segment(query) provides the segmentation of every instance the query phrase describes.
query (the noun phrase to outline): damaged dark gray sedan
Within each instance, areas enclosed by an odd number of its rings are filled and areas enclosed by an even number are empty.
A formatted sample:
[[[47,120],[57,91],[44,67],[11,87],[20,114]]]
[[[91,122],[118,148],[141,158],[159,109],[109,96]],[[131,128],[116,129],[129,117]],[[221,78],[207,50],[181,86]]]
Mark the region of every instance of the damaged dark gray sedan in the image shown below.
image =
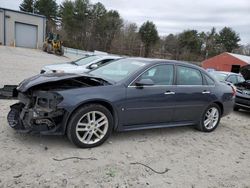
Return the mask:
[[[134,58],[127,58],[112,62],[87,74],[52,74],[38,75],[23,81],[12,93],[13,97],[18,96],[19,102],[11,106],[11,110],[8,115],[8,121],[10,126],[18,131],[27,132],[34,132],[47,135],[67,135],[72,142],[79,147],[85,148],[97,146],[103,143],[110,135],[112,131],[124,131],[157,128],[194,125],[200,130],[206,132],[211,132],[218,126],[221,117],[231,112],[233,108],[235,93],[234,88],[222,83],[216,81],[202,69],[196,66],[176,61],[161,60]]]

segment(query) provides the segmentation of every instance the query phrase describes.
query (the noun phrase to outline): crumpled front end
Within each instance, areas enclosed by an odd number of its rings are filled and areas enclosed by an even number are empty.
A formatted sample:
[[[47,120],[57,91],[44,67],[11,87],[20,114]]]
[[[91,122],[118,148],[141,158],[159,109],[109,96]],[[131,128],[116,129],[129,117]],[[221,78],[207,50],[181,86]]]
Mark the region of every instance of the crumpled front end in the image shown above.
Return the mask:
[[[20,92],[18,96],[19,102],[15,104],[10,107],[11,109],[7,117],[8,122],[10,126],[14,129],[18,130],[20,132],[38,132],[42,134],[49,134],[58,132],[57,130],[59,129],[62,122],[65,111],[64,109],[60,109],[57,105],[63,100],[62,96],[55,92],[43,91],[34,91],[31,95],[27,95]]]
[[[59,105],[63,103],[63,100],[70,100],[70,96],[66,99],[64,99],[62,95],[58,94],[63,91],[76,89],[81,88],[102,86],[108,84],[108,83],[101,79],[100,79],[86,75],[64,74],[45,74],[43,75],[37,75],[33,77],[27,79],[22,82],[17,86],[11,85],[5,85],[5,87],[0,89],[0,99],[18,99],[19,102],[11,106],[11,109],[9,113],[7,118],[10,126],[15,129],[22,132],[38,132],[42,134],[64,134],[64,118],[66,118],[68,113],[65,106],[63,107]]]

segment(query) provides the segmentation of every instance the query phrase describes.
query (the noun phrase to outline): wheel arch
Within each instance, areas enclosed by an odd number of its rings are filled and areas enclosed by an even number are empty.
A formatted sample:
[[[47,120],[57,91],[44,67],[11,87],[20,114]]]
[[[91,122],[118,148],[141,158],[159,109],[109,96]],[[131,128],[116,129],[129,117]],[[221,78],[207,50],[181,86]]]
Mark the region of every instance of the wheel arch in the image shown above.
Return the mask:
[[[222,103],[218,101],[213,102],[219,106],[221,111],[221,115],[223,115],[224,111],[224,107]]]
[[[85,101],[77,105],[69,114],[66,120],[66,122],[64,128],[64,133],[65,135],[68,125],[68,124],[73,114],[79,109],[86,105],[93,104],[97,104],[101,105],[105,107],[109,110],[113,117],[114,125],[114,130],[117,128],[118,124],[118,116],[117,111],[116,111],[114,106],[111,103],[111,102],[101,99],[95,99],[91,100]]]

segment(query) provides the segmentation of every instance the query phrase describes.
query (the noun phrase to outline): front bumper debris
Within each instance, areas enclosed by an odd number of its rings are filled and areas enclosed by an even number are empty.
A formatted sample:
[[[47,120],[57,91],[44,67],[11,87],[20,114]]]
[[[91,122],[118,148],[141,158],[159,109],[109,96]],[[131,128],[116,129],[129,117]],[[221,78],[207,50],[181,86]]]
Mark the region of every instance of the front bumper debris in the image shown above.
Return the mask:
[[[7,117],[8,122],[11,128],[15,129],[19,132],[35,132],[43,134],[43,132],[46,134],[50,134],[50,132],[56,132],[59,128],[62,122],[63,117],[65,110],[56,105],[63,100],[61,96],[56,93],[44,91],[36,91],[31,95],[27,95],[22,93],[18,93],[18,98],[19,102],[15,104],[10,107],[11,109]]]
[[[6,85],[2,88],[0,88],[0,99],[17,99],[18,93],[16,89],[17,87],[17,85]]]
[[[7,119],[10,127],[18,131],[19,132],[28,132],[41,133],[42,135],[43,131],[46,135],[46,132],[55,132],[56,130],[60,125],[60,121],[62,120],[62,116],[65,112],[62,110],[58,110],[44,116],[40,116],[32,109],[26,109],[24,104],[22,103],[17,103],[13,105],[12,104],[10,112],[8,114]]]

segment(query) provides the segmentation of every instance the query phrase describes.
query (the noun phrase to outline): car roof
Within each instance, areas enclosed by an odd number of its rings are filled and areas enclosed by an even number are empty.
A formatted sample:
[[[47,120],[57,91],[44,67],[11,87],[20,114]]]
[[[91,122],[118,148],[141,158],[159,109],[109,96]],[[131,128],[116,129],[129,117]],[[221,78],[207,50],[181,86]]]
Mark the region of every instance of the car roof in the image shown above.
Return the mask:
[[[152,64],[152,65],[154,64],[169,63],[184,65],[186,65],[190,67],[197,68],[201,70],[205,70],[199,66],[188,62],[175,60],[161,59],[147,58],[137,57],[133,57],[131,58],[127,58],[125,59],[129,59],[137,61],[140,61],[148,64]]]
[[[90,56],[94,56],[104,59],[117,59],[122,58],[120,56],[112,55],[92,55]]]

